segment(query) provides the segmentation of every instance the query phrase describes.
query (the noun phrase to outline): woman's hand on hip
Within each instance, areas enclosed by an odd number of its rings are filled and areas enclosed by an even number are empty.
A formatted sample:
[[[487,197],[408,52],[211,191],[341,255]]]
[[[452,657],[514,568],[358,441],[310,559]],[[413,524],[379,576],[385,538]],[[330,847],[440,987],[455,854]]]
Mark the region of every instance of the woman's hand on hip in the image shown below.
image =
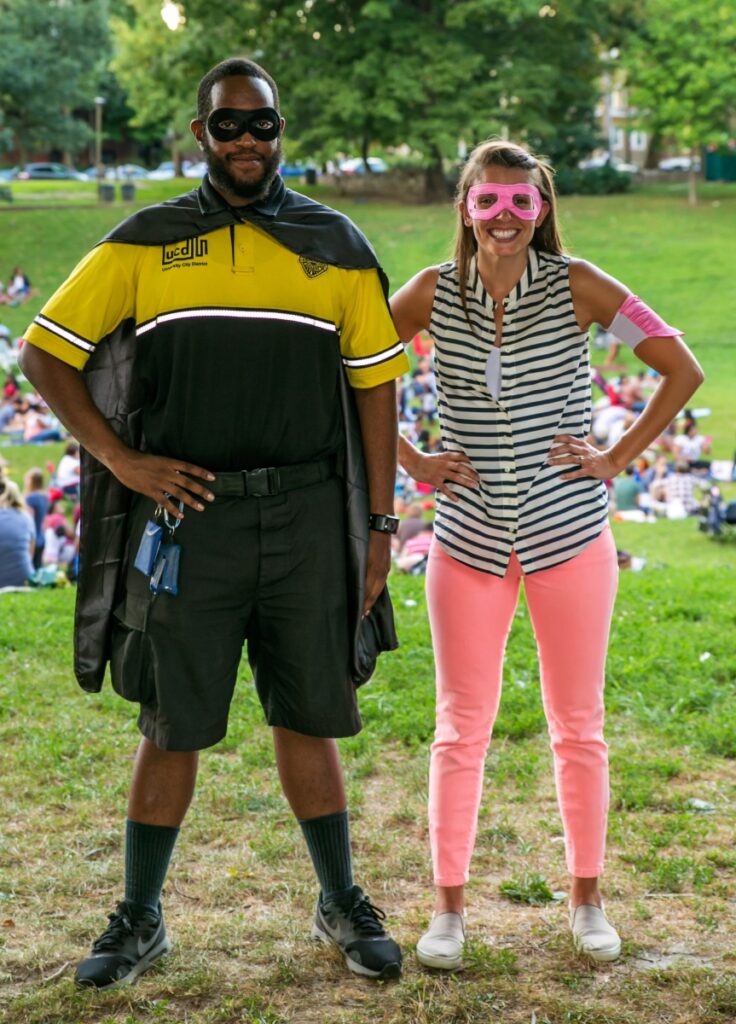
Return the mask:
[[[453,501],[457,501],[458,497],[449,485],[453,483],[470,488],[477,487],[479,480],[478,474],[465,454],[461,452],[442,452],[431,454],[417,452],[415,463],[410,472],[416,481],[433,486]]]
[[[570,467],[569,471],[562,474],[560,478],[564,480],[572,480],[585,477],[607,480],[617,476],[623,467],[616,464],[609,450],[600,450],[583,438],[568,434],[561,434],[554,437],[547,461],[550,466]]]

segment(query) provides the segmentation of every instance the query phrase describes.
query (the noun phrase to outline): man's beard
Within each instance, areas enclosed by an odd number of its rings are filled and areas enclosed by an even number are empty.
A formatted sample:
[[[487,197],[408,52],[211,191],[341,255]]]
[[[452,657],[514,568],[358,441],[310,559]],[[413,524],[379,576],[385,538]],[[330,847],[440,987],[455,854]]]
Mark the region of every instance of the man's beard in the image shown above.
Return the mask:
[[[227,166],[227,161],[220,158],[213,153],[206,138],[201,141],[208,169],[208,175],[213,185],[220,191],[246,199],[255,200],[265,198],[268,194],[282,159],[282,150],[281,139],[278,139],[275,149],[269,156],[257,155],[262,158],[262,173],[259,179],[250,181],[238,180],[230,171]]]

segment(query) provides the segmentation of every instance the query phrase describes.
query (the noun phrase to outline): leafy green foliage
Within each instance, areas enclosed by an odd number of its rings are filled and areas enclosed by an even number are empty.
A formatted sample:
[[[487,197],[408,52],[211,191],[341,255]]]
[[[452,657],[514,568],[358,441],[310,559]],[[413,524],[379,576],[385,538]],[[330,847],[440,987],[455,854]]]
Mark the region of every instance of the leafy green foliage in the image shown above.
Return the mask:
[[[525,872],[521,879],[513,878],[500,884],[499,891],[505,897],[513,902],[524,903],[534,906],[538,906],[554,901],[555,897],[547,882],[545,877],[537,873]]]
[[[2,45],[0,49],[0,111],[6,127],[6,144],[12,139],[22,153],[38,149],[76,152],[86,143],[90,133],[85,120],[74,117],[75,110],[92,111],[99,78],[109,55],[109,44],[105,0],[68,0],[64,3],[53,0],[0,0],[0,20],[2,24]]]
[[[622,61],[629,74],[632,101],[639,109],[639,122],[654,135],[670,137],[678,146],[694,155],[708,143],[722,143],[726,141],[736,109],[736,79],[733,74],[733,55],[736,44],[736,19],[733,3],[720,0],[644,0],[640,28],[628,38]]]
[[[426,166],[434,169],[434,185],[442,191],[441,159],[456,157],[460,138],[469,145],[503,131],[527,141],[559,162],[573,164],[596,144],[594,109],[597,93],[599,40],[612,32],[618,5],[611,0],[595,5],[575,0],[554,8],[529,0],[336,0],[330,4],[296,0],[251,0],[234,8],[217,0],[188,0],[185,24],[174,34],[165,29],[155,6],[144,0],[130,0],[134,18],[114,21],[117,50],[114,66],[133,101],[139,126],[165,113],[172,123],[191,107],[197,80],[213,64],[234,51],[257,59],[276,77],[289,126],[287,136],[304,155],[333,157],[338,150],[357,150],[365,157],[371,146],[409,146],[422,154]]]
[[[588,195],[620,194],[629,191],[631,187],[631,178],[629,174],[623,173],[610,166],[586,169],[565,166],[558,170],[555,177],[555,186],[559,195],[579,194]]]

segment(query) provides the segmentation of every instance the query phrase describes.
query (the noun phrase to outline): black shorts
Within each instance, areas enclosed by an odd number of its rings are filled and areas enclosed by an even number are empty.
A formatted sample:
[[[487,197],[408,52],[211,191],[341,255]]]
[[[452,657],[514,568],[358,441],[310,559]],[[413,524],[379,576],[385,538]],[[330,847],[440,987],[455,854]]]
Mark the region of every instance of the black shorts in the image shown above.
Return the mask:
[[[362,728],[350,675],[343,484],[336,476],[315,484],[268,497],[218,498],[201,513],[188,508],[174,538],[182,549],[178,595],[150,594],[149,579],[132,565],[146,521],[153,516],[154,502],[141,496],[135,503],[130,523],[126,595],[115,611],[111,660],[113,688],[126,699],[142,704],[138,725],[143,735],[162,750],[191,751],[211,746],[224,737],[244,641],[268,724],[323,738],[354,735]]]

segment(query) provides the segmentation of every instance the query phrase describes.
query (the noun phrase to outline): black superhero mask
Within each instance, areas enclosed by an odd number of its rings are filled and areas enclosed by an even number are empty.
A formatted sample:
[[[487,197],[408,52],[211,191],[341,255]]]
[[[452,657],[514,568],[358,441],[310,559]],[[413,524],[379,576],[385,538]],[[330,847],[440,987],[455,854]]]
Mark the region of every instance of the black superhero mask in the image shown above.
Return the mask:
[[[281,129],[280,115],[274,108],[265,107],[254,110],[246,110],[231,108],[219,108],[211,112],[207,119],[207,127],[211,136],[219,142],[232,142],[247,132],[255,138],[262,141],[271,141],[277,138]]]

